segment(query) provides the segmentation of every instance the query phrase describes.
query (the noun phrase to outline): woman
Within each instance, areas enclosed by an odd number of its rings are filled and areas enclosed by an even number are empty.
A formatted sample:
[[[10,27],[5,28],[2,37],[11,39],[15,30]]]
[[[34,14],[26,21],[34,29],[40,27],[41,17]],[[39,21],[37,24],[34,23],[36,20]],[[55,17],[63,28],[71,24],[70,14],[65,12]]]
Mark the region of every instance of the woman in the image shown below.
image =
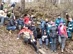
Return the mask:
[[[57,40],[58,30],[56,24],[53,22],[51,23],[52,27],[50,29],[50,34],[49,35],[51,39],[51,49],[53,52],[57,52],[56,51]]]
[[[58,27],[59,39],[59,41],[61,45],[61,52],[64,52],[65,44],[67,37],[68,39],[66,27],[63,23],[60,23]]]

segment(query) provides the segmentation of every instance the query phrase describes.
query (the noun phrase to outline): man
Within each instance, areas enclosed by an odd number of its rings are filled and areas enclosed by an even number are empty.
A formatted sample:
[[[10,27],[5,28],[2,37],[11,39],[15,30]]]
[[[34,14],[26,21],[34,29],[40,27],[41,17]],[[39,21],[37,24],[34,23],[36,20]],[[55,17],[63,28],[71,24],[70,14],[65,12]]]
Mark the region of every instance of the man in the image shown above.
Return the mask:
[[[73,26],[73,22],[72,18],[69,18],[68,29],[67,27],[68,38],[72,38]]]
[[[37,52],[37,47],[35,43],[36,43],[35,38],[34,40],[33,32],[32,31],[28,29],[28,26],[24,26],[22,30],[20,30],[20,32],[18,34],[18,38],[16,39],[19,39],[21,34],[23,34],[23,38],[25,43],[29,43],[30,44],[34,47],[36,52]]]
[[[18,29],[22,29],[24,25],[24,23],[23,18],[19,17],[21,18],[17,19],[17,27]]]

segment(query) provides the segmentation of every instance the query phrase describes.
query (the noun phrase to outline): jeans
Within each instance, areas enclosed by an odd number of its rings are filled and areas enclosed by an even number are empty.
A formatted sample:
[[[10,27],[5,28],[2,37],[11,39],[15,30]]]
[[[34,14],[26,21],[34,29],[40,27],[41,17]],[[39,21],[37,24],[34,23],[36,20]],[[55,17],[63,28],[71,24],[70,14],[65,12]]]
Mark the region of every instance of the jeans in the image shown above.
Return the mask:
[[[10,30],[16,30],[16,26],[7,26],[7,28],[5,29]]]
[[[58,38],[51,38],[51,50],[56,51],[57,39]]]
[[[3,25],[4,23],[4,17],[0,17],[0,25]]]
[[[66,37],[63,37],[59,36],[59,42],[61,46],[61,49],[64,49],[65,47]]]
[[[45,28],[41,28],[42,34],[43,36],[44,34],[44,32]]]
[[[31,39],[25,38],[24,37],[24,42],[27,43],[27,42],[34,47],[35,51],[37,51],[36,41],[34,42],[33,40],[31,43]]]
[[[47,37],[45,40],[46,47],[47,46],[49,41]],[[39,39],[39,40],[40,47],[43,43],[42,40],[42,38]]]
[[[35,42],[31,42],[31,44],[34,48],[36,52],[38,50],[36,45]]]

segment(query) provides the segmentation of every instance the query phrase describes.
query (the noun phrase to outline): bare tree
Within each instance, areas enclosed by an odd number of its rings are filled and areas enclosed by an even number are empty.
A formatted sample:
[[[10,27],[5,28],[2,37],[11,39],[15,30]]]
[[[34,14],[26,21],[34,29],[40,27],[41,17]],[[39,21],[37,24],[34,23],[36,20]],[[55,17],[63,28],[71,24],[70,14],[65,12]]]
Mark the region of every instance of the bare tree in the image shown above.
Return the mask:
[[[23,13],[25,10],[25,0],[21,0],[21,7]]]
[[[3,0],[0,0],[0,6],[2,2],[2,1]]]

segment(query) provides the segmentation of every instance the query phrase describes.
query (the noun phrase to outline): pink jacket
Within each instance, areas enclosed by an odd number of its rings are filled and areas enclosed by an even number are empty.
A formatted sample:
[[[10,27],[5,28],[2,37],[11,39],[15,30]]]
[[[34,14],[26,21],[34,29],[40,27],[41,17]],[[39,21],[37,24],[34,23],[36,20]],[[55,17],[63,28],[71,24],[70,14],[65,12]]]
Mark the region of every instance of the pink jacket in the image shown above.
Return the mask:
[[[66,26],[61,25],[63,26],[62,31],[60,26],[58,26],[58,31],[59,35],[63,35],[68,38]]]

